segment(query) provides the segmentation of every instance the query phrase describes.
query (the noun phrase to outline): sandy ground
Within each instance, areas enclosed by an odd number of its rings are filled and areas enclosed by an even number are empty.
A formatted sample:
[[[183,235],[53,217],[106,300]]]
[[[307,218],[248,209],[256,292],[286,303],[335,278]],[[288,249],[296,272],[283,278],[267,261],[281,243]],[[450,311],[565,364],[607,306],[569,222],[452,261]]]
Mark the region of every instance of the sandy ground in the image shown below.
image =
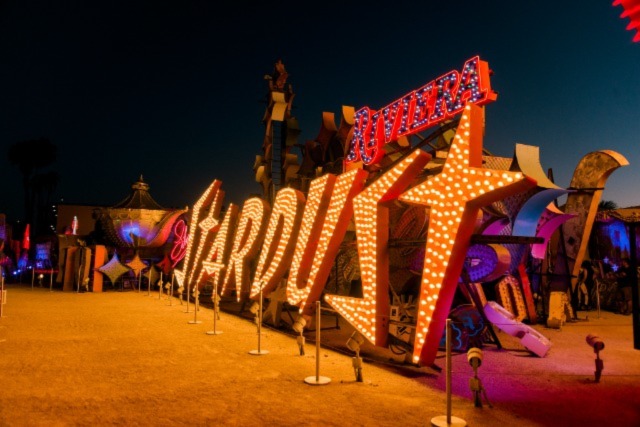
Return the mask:
[[[427,426],[433,417],[446,414],[445,374],[426,368],[398,368],[386,362],[374,348],[362,350],[371,362],[364,365],[364,382],[355,382],[350,355],[322,347],[320,354],[320,374],[332,379],[326,386],[309,386],[302,380],[315,374],[316,358],[312,332],[307,334],[306,355],[301,357],[294,336],[264,327],[260,346],[270,354],[254,357],[247,352],[258,348],[256,325],[244,317],[223,311],[216,328],[222,335],[206,335],[213,325],[212,311],[204,306],[197,315],[202,324],[189,324],[195,313],[184,313],[186,306],[142,292],[69,293],[16,284],[8,286],[8,297],[0,323],[0,426],[126,425],[131,426],[212,425],[335,426]],[[452,413],[472,426],[531,426],[640,425],[640,351],[633,349],[631,317],[603,312],[598,320],[594,311],[589,313],[591,319],[565,325],[562,330],[538,329],[553,341],[553,348],[545,358],[532,357],[511,337],[498,333],[504,349],[491,345],[484,346],[484,361],[479,374],[492,406],[474,407],[468,381],[474,374],[464,354],[454,356]],[[599,383],[594,382],[594,352],[585,342],[587,333],[597,333],[605,340],[603,377]]]

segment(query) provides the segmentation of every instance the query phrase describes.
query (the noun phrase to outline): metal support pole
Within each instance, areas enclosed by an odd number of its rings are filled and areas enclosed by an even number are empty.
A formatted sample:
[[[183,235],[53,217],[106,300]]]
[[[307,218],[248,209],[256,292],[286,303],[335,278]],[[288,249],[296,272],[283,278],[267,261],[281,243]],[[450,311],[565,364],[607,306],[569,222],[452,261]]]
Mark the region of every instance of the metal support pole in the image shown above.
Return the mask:
[[[222,331],[218,331],[216,328],[216,321],[218,316],[219,302],[219,298],[217,290],[217,280],[214,281],[213,296],[213,329],[209,331],[206,332],[207,335],[217,335],[222,334]]]
[[[260,283],[259,300],[259,309],[257,315],[257,320],[258,342],[258,349],[249,351],[249,354],[254,355],[265,355],[269,353],[269,351],[261,349],[261,330],[262,318],[263,296],[263,285],[264,284]]]
[[[3,316],[5,300],[7,297],[7,295],[4,290],[4,275],[2,275],[2,281],[0,281],[0,318],[4,317]]]
[[[320,357],[321,335],[321,302],[316,300],[316,375],[314,376],[306,377],[304,380],[305,383],[311,385],[325,385],[330,383],[331,379],[327,377],[320,376]]]
[[[598,279],[599,280],[595,280],[596,290],[596,294],[597,312],[597,318],[600,319],[601,310],[600,301],[600,280]]]
[[[163,273],[161,270],[160,274],[159,289],[159,299],[160,301],[163,291]]]
[[[80,289],[83,283],[83,275],[82,273],[84,269],[85,262],[89,262],[86,259],[86,255],[85,250],[86,246],[82,245],[81,245],[78,251],[80,256],[79,267],[78,266],[77,276],[78,288],[77,292],[80,293]],[[87,291],[89,290],[88,283],[87,284]]]
[[[431,425],[435,427],[448,427],[452,426],[459,427],[465,427],[467,424],[465,420],[451,415],[451,373],[452,369],[451,362],[451,340],[452,330],[451,323],[451,319],[447,319],[446,322],[446,389],[447,411],[445,416],[438,416],[431,419]]]
[[[199,289],[198,291],[197,286],[198,285],[194,286],[194,295],[195,301],[194,318],[193,320],[188,322],[190,324],[199,324],[203,322],[198,320],[197,319],[197,313],[199,310]]]
[[[186,287],[187,292],[187,296],[186,301],[187,302],[186,307],[185,313],[189,313],[190,312],[189,308],[190,298],[190,289],[187,283],[184,287]]]
[[[171,275],[171,293],[173,296],[173,288],[176,281],[176,275],[172,273],[174,272],[172,270]],[[180,304],[182,304],[182,295],[179,295],[180,300]]]
[[[4,317],[3,316],[3,308],[6,303],[6,291],[4,288],[4,283],[5,281],[4,276],[3,274],[1,279],[0,286],[0,318]]]

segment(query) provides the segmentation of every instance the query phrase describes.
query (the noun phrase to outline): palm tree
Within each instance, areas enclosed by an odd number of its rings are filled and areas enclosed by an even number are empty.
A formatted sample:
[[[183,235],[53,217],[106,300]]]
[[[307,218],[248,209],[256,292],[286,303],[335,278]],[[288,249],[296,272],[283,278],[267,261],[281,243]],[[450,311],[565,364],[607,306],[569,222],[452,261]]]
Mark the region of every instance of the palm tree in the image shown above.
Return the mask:
[[[35,213],[33,227],[36,235],[49,234],[51,231],[49,227],[53,221],[52,200],[54,192],[60,180],[59,174],[55,171],[50,171],[36,174],[32,178],[30,183],[31,189],[31,203]]]
[[[31,180],[34,172],[50,165],[56,160],[57,154],[57,147],[47,138],[42,137],[37,139],[19,141],[9,147],[8,158],[11,164],[18,166],[22,176],[22,183],[24,195],[24,218],[26,224],[32,224],[34,217],[34,209]]]
[[[598,207],[598,212],[618,209],[618,204],[612,201],[604,201],[604,200],[599,202]]]

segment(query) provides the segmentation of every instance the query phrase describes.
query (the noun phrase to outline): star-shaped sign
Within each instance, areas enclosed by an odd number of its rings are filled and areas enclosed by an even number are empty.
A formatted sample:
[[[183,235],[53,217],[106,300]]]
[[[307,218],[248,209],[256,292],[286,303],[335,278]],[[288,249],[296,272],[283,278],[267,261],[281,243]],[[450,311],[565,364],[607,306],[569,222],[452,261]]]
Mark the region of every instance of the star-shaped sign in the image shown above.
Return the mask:
[[[147,266],[141,259],[138,254],[135,254],[134,258],[126,264],[134,273],[135,277],[138,277],[139,275]]]
[[[482,168],[483,111],[481,107],[467,103],[441,173],[414,187],[401,196],[400,200],[410,203],[430,206],[429,223],[419,302],[413,357],[414,362],[429,365],[434,361],[464,262],[480,208],[510,195],[527,190],[536,185],[536,181],[520,173]]]
[[[121,263],[117,254],[115,251],[113,256],[109,262],[98,268],[98,272],[99,271],[104,274],[108,277],[112,284],[116,285],[115,284],[119,277],[129,271],[130,269],[126,266]]]

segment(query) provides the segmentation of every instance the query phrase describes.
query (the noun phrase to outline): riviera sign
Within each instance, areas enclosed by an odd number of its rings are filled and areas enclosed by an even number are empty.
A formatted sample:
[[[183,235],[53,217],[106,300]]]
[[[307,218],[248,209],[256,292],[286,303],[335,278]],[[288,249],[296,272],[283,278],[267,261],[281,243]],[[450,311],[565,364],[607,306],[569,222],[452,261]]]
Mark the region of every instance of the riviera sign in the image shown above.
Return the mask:
[[[350,141],[346,163],[361,161],[367,165],[374,164],[380,161],[384,155],[383,145],[396,140],[402,136],[414,134],[461,113],[467,102],[482,106],[497,99],[497,94],[491,90],[488,63],[476,56],[466,61],[461,72],[453,70],[435,79],[379,110],[375,111],[365,106],[358,110],[355,114],[353,135]]]

